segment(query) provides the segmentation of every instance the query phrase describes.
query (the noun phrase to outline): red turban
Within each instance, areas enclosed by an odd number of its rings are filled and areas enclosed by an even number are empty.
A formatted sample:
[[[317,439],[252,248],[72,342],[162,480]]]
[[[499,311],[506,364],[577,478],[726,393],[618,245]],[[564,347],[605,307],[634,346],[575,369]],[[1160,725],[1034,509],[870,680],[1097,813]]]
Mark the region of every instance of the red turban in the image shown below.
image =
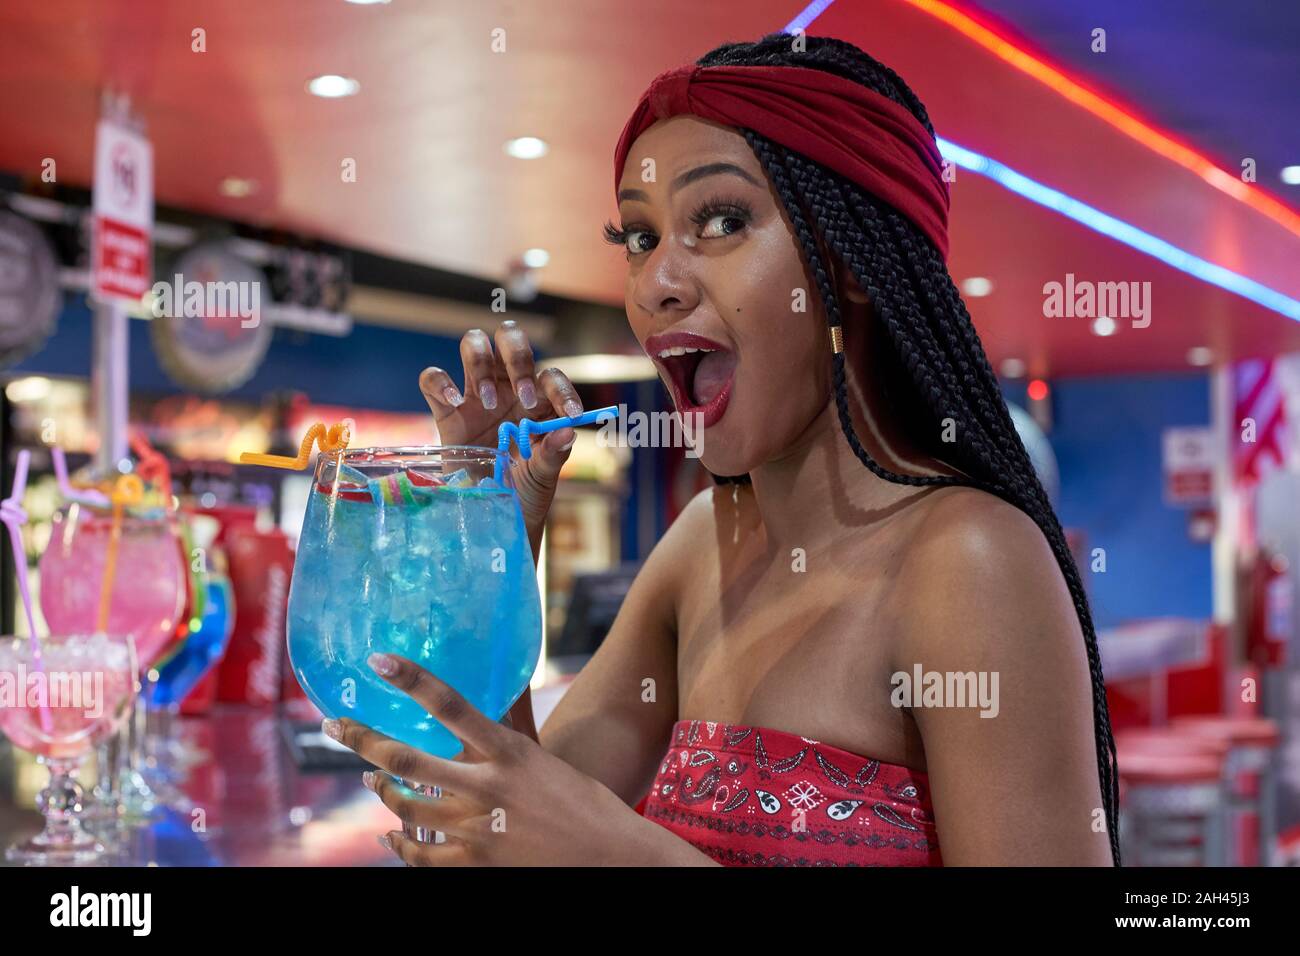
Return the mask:
[[[908,109],[851,80],[812,68],[781,66],[687,66],[661,73],[646,90],[622,132],[615,151],[615,191],[633,141],[659,119],[686,114],[753,131],[843,176],[910,219],[946,258],[949,197],[941,156],[933,137]]]

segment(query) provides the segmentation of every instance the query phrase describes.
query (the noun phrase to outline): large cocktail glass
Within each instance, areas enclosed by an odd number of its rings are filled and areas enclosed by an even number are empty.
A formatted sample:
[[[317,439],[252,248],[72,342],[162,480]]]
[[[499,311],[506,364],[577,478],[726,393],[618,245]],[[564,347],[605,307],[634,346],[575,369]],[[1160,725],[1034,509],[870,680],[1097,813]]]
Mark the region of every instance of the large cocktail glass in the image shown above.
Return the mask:
[[[115,529],[117,534],[115,565],[109,592],[106,632],[131,636],[135,651],[137,687],[153,664],[174,645],[185,597],[186,566],[174,517],[147,518],[125,515],[116,520],[111,513],[75,503],[55,515],[50,541],[40,560],[40,606],[51,631],[58,633],[89,633],[97,631]],[[124,810],[128,816],[147,818],[156,808],[156,798],[143,778],[144,706],[141,700],[128,726],[132,732],[124,746],[104,749],[102,756],[125,754],[120,796],[123,808],[104,807],[100,810]],[[107,759],[95,794],[105,806],[119,798],[117,776],[111,760]]]
[[[329,717],[348,717],[430,754],[450,759],[462,750],[459,741],[410,698],[377,676],[366,663],[372,652],[389,652],[411,659],[455,688],[474,706],[493,719],[501,719],[529,684],[541,650],[541,609],[533,557],[508,466],[500,482],[493,480],[494,468],[507,451],[463,446],[359,449],[319,456],[297,553],[288,605],[288,646],[294,674],[314,704]]]

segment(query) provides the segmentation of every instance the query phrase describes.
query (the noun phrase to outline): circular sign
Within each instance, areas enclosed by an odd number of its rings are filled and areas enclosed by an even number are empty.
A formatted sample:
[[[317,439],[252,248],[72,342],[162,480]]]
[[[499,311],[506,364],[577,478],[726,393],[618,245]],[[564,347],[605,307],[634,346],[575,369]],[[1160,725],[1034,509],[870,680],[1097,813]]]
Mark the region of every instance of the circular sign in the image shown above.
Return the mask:
[[[178,256],[167,274],[155,286],[149,300],[153,311],[152,338],[163,368],[178,384],[210,394],[225,392],[248,381],[260,366],[271,341],[272,327],[262,316],[262,297],[267,290],[262,271],[230,252],[223,243],[215,241],[197,245]]]
[[[26,219],[8,211],[0,211],[0,366],[8,366],[39,349],[54,331],[61,302],[57,257],[49,241],[41,229]]]

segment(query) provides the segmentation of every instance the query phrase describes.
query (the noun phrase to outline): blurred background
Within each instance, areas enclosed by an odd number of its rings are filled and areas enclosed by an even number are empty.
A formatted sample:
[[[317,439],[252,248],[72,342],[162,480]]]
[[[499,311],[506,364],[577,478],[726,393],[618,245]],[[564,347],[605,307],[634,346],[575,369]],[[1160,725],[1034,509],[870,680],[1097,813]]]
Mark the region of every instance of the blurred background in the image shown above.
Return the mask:
[[[204,801],[229,809],[224,837],[188,847],[190,862],[372,862],[374,820],[352,806],[360,788],[308,766],[275,736],[300,693],[287,669],[273,694],[248,675],[281,662],[263,622],[277,617],[269,567],[290,568],[310,477],[237,465],[240,452],[292,452],[309,423],[352,417],[362,445],[415,445],[438,440],[416,378],[430,364],[460,372],[459,336],[510,317],[525,327],[540,356],[578,382],[585,406],[667,412],[672,404],[628,329],[621,302],[625,260],[599,233],[614,213],[610,167],[616,137],[641,91],[655,75],[721,44],[784,29],[849,39],[900,73],[924,101],[953,168],[951,268],[1076,553],[1096,618],[1124,774],[1127,842],[1144,862],[1231,864],[1300,861],[1300,625],[1293,606],[1300,563],[1300,210],[1300,6],[1273,3],[866,0],[617,3],[610,0],[437,2],[13,0],[0,11],[0,480],[7,491],[18,451],[32,452],[25,536],[34,588],[59,501],[49,448],[62,447],[72,468],[113,469],[136,433],[167,457],[183,509],[215,519],[238,609],[225,658],[185,701]],[[581,431],[549,522],[541,565],[546,647],[534,688],[541,719],[603,637],[636,567],[708,475],[679,449],[602,447]],[[148,289],[177,275],[259,284],[261,322],[247,328],[202,317],[154,318]],[[1,831],[29,806],[35,777],[0,743]],[[1119,315],[1083,307],[1052,313],[1053,282],[1070,302],[1084,285],[1123,284]],[[11,553],[0,560],[0,633],[24,634]],[[172,862],[176,844],[157,835],[143,853]]]

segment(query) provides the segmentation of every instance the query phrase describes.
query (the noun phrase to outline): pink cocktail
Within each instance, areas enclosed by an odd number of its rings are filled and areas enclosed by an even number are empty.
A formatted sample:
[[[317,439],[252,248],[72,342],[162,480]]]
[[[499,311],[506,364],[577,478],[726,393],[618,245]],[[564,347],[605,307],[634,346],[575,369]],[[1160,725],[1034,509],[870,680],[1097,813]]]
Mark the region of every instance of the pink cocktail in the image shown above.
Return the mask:
[[[122,518],[105,631],[111,634],[129,635],[134,639],[140,673],[144,673],[174,641],[185,594],[185,573],[178,535],[171,519]],[[98,629],[102,590],[113,530],[113,515],[74,505],[55,517],[50,542],[40,561],[40,605],[49,627],[55,633],[89,633]]]
[[[73,863],[93,860],[105,850],[81,825],[82,791],[76,780],[77,768],[96,745],[116,731],[124,721],[135,685],[129,638],[98,634],[49,637],[34,644],[29,638],[0,638],[0,732],[17,747],[32,753],[50,770],[50,783],[37,799],[46,821],[44,830],[28,842],[8,848],[6,859],[29,863]]]

